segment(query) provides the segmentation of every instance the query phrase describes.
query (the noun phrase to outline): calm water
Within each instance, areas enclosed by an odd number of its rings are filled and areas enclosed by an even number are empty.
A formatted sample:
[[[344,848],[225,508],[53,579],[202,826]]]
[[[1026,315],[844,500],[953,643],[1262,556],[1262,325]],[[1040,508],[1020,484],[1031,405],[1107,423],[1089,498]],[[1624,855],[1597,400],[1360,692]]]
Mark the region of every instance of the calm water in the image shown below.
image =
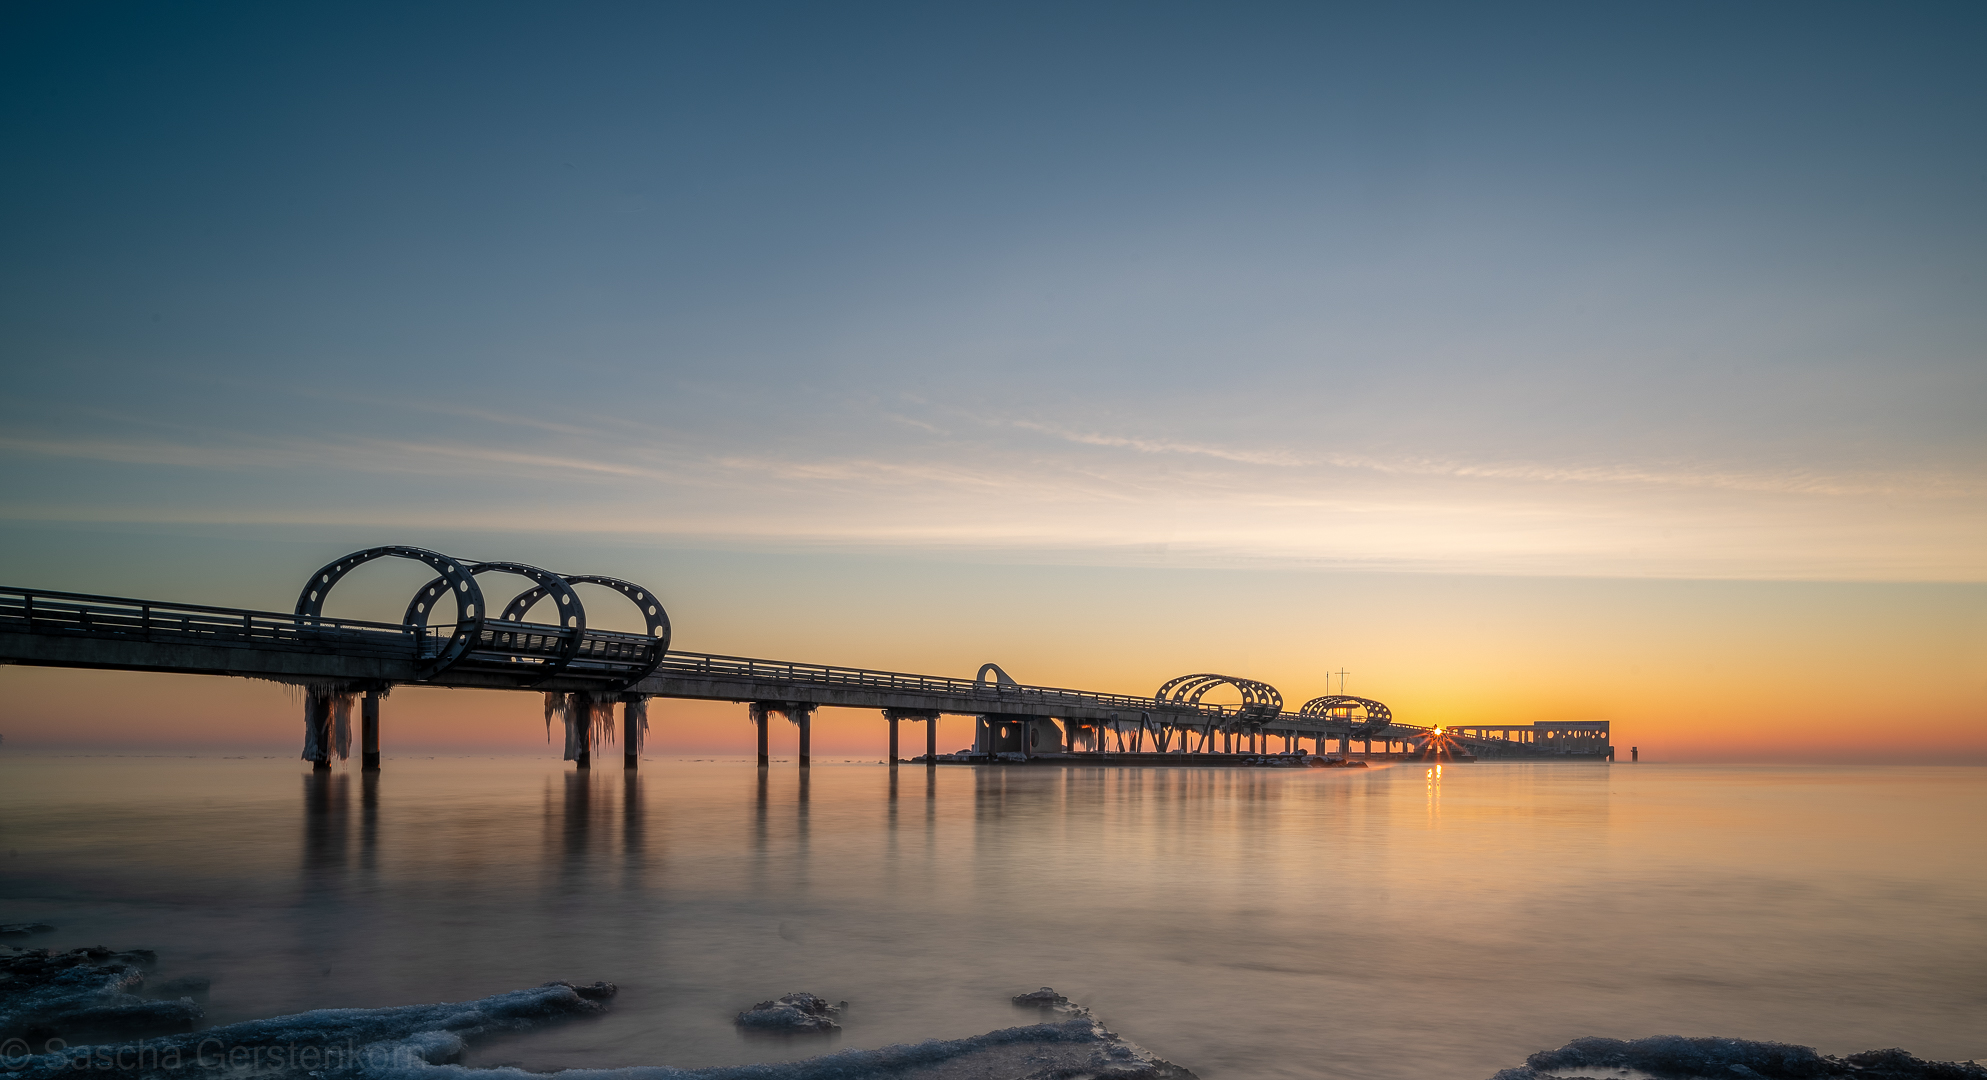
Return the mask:
[[[614,981],[623,988],[611,1018],[485,1047],[475,1064],[692,1066],[811,1055],[824,1047],[742,1042],[728,1018],[751,1001],[798,989],[851,1001],[842,1047],[970,1035],[1022,1021],[1005,997],[1048,984],[1091,1006],[1115,1029],[1210,1079],[1297,1076],[1476,1080],[1577,1035],[1715,1034],[1802,1042],[1836,1053],[1896,1045],[1936,1058],[1987,1057],[1987,769],[1854,769],[1490,764],[1313,771],[904,768],[894,782],[883,765],[776,766],[764,780],[752,764],[650,761],[637,778],[526,759],[389,759],[384,774],[311,777],[292,760],[13,758],[0,764],[0,921],[45,920],[62,928],[36,944],[157,948],[163,976],[210,975],[214,1023],[325,1006],[372,1006],[475,997],[556,979]]]

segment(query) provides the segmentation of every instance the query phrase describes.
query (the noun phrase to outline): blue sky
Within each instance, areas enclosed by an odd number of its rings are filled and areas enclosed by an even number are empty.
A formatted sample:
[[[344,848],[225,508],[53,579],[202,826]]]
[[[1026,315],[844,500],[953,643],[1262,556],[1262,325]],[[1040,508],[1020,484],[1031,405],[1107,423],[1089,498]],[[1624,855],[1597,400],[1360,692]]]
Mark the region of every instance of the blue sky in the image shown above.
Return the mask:
[[[1333,8],[1320,5],[668,6],[17,4],[0,16],[0,107],[9,167],[0,176],[0,339],[6,366],[0,509],[14,524],[335,527],[376,539],[543,529],[722,549],[950,552],[976,559],[1630,576],[1977,582],[1986,574],[1987,234],[1987,16],[1978,5],[1476,5]]]

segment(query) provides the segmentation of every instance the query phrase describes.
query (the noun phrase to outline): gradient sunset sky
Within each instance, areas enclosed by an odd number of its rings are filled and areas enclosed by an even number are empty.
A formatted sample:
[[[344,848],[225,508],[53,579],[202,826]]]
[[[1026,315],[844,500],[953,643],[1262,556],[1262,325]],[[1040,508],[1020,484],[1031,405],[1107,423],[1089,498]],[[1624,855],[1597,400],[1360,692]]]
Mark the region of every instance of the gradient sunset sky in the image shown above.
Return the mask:
[[[1147,694],[1168,676],[1208,669],[1272,681],[1294,702],[1325,691],[1326,670],[1417,724],[1605,719],[1650,758],[1987,760],[1987,7],[1977,4],[1031,5],[22,4],[0,7],[0,357],[0,582],[287,610],[307,573],[347,550],[396,542],[648,582],[667,600],[680,648],[967,676],[991,659],[1024,681]],[[282,687],[223,680],[0,669],[4,748],[296,750],[301,715]],[[388,705],[387,748],[543,750],[531,696],[401,690]],[[743,706],[658,704],[656,753],[720,753],[749,746]],[[418,573],[382,570],[335,614],[395,618]],[[881,721],[850,712],[816,725],[826,754],[880,753]]]

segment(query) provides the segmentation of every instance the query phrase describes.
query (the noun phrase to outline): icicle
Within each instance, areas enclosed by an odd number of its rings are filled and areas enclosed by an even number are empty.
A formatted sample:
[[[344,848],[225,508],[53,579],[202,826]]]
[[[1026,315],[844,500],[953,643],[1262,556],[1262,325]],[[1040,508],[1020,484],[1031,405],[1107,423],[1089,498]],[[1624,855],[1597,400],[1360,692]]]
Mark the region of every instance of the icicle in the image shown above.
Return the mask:
[[[565,695],[560,693],[548,693],[543,694],[543,710],[547,741],[550,742],[550,729],[554,719],[563,719],[566,714],[567,704]]]
[[[333,721],[333,749],[341,760],[348,760],[351,741],[351,711],[357,695],[352,693],[339,693],[331,697]]]
[[[596,752],[602,745],[615,743],[612,703],[596,703],[590,701],[589,710],[592,722],[590,726],[591,746]]]
[[[302,756],[302,760],[317,761],[320,755],[320,719],[324,703],[322,698],[315,694],[307,691],[304,700],[305,741]]]

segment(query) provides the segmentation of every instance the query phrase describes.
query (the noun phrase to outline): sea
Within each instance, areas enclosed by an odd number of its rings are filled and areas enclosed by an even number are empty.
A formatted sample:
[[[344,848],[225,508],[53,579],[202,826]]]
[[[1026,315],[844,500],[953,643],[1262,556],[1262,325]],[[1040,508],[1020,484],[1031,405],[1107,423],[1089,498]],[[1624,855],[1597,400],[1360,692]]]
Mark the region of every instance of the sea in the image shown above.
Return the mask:
[[[1009,999],[1047,985],[1087,1007],[1112,1030],[1209,1080],[1321,1077],[1479,1080],[1577,1037],[1718,1036],[1795,1042],[1836,1054],[1896,1046],[1928,1059],[1987,1058],[1987,769],[1973,767],[1792,767],[1602,763],[1378,763],[1364,770],[888,765],[873,761],[644,760],[636,772],[528,758],[389,757],[378,774],[265,757],[30,757],[9,753],[0,766],[0,923],[51,923],[33,946],[156,950],[156,978],[205,977],[205,1022],[217,1025],[308,1010],[475,999],[558,980],[619,986],[607,1015],[476,1044],[467,1063],[530,1068],[727,1065],[974,1034],[1028,1022]],[[753,1003],[800,990],[847,1003],[840,1033],[812,1039],[745,1037],[732,1020]]]

